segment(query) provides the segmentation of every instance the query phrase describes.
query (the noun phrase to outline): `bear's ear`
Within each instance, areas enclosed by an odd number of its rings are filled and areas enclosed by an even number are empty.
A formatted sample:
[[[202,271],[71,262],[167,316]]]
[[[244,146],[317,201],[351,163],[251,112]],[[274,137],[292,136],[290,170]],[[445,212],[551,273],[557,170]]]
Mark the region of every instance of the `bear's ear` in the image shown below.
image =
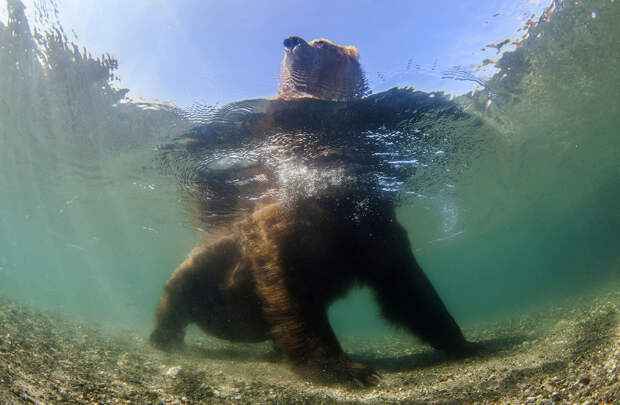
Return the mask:
[[[350,45],[352,46],[349,46],[343,47],[344,52],[346,55],[351,57],[357,60],[358,58],[359,60],[359,52],[357,47]]]

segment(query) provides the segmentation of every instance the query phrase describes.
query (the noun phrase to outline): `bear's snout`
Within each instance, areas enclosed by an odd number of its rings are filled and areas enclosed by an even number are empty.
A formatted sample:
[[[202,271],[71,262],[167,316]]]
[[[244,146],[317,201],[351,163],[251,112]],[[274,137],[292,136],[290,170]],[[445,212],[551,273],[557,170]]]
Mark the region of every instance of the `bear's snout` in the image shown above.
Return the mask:
[[[296,36],[292,36],[287,38],[283,41],[283,46],[289,50],[293,50],[296,46],[306,42],[300,37]]]

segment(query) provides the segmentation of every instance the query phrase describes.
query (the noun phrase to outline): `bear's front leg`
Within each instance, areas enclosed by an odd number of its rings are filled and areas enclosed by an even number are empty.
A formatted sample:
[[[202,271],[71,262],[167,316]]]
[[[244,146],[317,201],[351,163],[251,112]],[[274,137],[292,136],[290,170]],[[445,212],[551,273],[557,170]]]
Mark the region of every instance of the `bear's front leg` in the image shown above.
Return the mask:
[[[271,312],[268,318],[272,323],[272,337],[276,346],[283,352],[297,373],[306,377],[322,383],[340,383],[363,387],[377,384],[380,378],[379,374],[369,366],[351,360],[343,351],[328,321],[326,311],[322,313],[315,313],[321,309],[317,308],[312,311],[308,310],[305,314],[301,312],[283,310]]]
[[[188,316],[188,306],[186,300],[183,296],[173,289],[172,291],[166,291],[160,299],[156,314],[156,326],[150,336],[150,343],[155,347],[161,350],[168,351],[174,351],[183,348],[186,327],[189,323]]]
[[[337,383],[350,384],[356,386],[365,386],[376,385],[381,377],[370,367],[352,360],[344,353],[329,323],[327,315],[327,308],[312,301],[304,302],[304,295],[290,290],[278,269],[271,267],[263,270],[258,278],[258,285],[266,317],[271,327],[270,333],[275,345],[286,357],[292,364],[297,373],[321,383]]]
[[[230,270],[234,268],[240,257],[240,251],[237,242],[232,238],[221,238],[213,243],[202,245],[194,249],[175,271],[166,284],[164,293],[160,299],[156,314],[156,326],[150,337],[150,342],[157,348],[167,351],[183,348],[186,326],[190,323],[202,319],[200,315],[211,312],[216,320],[219,313],[226,313],[222,309],[220,288],[223,280],[229,275]]]

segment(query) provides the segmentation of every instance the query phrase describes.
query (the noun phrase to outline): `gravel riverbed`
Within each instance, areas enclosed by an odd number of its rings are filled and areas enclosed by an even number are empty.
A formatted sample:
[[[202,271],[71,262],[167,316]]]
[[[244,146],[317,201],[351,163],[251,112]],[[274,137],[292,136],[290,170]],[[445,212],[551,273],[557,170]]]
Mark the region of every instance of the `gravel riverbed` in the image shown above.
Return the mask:
[[[464,329],[468,338],[482,343],[482,353],[467,359],[450,362],[442,354],[412,340],[389,336],[379,339],[342,339],[343,346],[355,359],[373,365],[383,376],[377,387],[361,389],[322,386],[305,381],[294,375],[268,344],[248,345],[231,344],[193,332],[187,337],[188,349],[183,353],[171,355],[154,350],[147,342],[148,332],[115,328],[44,311],[0,297],[0,404],[333,404],[486,403],[545,404],[562,403],[605,404],[620,403],[620,287],[616,284],[605,292],[571,298],[522,315]]]

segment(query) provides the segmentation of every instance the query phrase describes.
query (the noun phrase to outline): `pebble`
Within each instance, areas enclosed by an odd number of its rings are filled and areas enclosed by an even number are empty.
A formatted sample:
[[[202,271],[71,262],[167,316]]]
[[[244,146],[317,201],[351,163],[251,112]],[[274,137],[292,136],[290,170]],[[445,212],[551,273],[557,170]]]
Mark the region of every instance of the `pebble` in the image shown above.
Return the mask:
[[[163,374],[169,377],[176,377],[179,372],[180,372],[182,368],[179,366],[173,366],[175,367],[171,367]]]

